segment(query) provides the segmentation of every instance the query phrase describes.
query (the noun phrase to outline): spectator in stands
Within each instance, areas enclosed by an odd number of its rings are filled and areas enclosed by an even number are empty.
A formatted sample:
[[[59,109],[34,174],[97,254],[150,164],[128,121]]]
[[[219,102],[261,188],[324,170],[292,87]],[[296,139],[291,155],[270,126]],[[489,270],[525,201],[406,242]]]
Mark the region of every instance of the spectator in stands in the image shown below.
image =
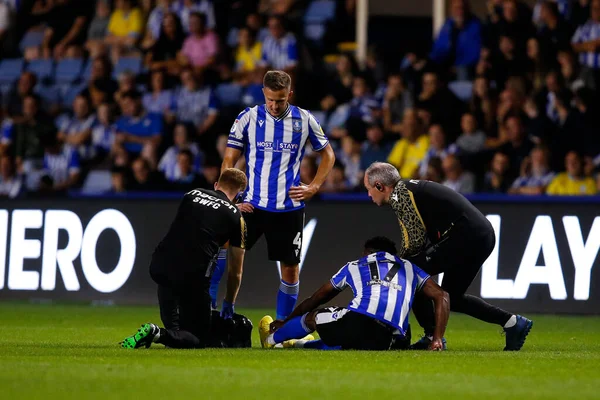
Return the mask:
[[[94,108],[105,102],[113,102],[115,93],[118,89],[118,85],[112,78],[112,65],[109,59],[104,56],[100,56],[93,59],[88,87],[81,93],[84,95],[90,97]]]
[[[65,119],[61,126],[58,127],[59,131],[58,136],[59,141],[65,144],[67,148],[73,148],[79,153],[79,157],[83,162],[90,161],[94,155],[94,150],[91,144],[92,129],[96,123],[96,118],[91,109],[89,98],[82,95],[77,95],[73,103],[73,115],[69,118]]]
[[[13,157],[9,154],[0,155],[0,198],[8,198],[13,199],[19,197],[23,192],[23,186],[22,177],[17,175]]]
[[[81,171],[81,166],[78,152],[73,148],[62,144],[55,136],[47,136],[41,141],[44,148],[43,166],[44,174],[40,182],[40,186],[39,191],[46,195],[66,195],[68,190],[76,186],[79,182]]]
[[[417,99],[416,104],[416,108],[426,110],[430,112],[433,120],[441,124],[446,132],[457,132],[460,128],[460,117],[464,109],[463,103],[444,85],[440,81],[438,76],[435,72],[430,71],[423,73],[422,82],[422,90]]]
[[[131,179],[128,179],[127,186],[127,191],[152,192],[163,190],[165,188],[165,184],[161,174],[156,171],[153,171],[149,162],[145,157],[139,157],[132,162],[132,174]]]
[[[488,26],[487,43],[486,45],[493,53],[497,51],[497,47],[499,43],[499,37],[503,35],[512,37],[516,46],[516,54],[522,57],[525,53],[525,48],[527,40],[535,34],[529,11],[528,6],[515,0],[504,0],[501,4],[501,8],[499,17],[492,16],[491,21],[492,23]]]
[[[570,46],[571,32],[566,22],[561,19],[557,3],[547,0],[540,3],[540,18],[542,25],[537,34],[543,59],[546,65],[550,65],[554,63],[556,59],[557,51],[565,49]]]
[[[216,23],[213,5],[210,0],[174,0],[171,6],[171,10],[177,13],[182,23],[185,33],[191,33],[191,20],[194,13],[204,14],[206,16],[205,25],[208,29],[212,30],[216,28]]]
[[[456,154],[459,149],[456,144],[448,144],[447,138],[442,126],[438,124],[430,125],[428,132],[429,142],[429,146],[423,158],[420,163],[419,171],[419,175],[423,175],[426,173],[430,160],[437,158],[443,160],[450,154]]]
[[[177,167],[179,175],[170,181],[171,183],[171,190],[186,192],[195,188],[209,188],[209,185],[206,179],[202,174],[198,172],[194,165],[194,156],[189,149],[181,149],[176,157]]]
[[[119,57],[127,53],[132,52],[141,38],[144,23],[142,14],[140,9],[134,6],[133,0],[116,0],[115,5],[115,9],[111,15],[108,28],[109,34],[106,38],[106,43],[111,46],[111,52],[113,63],[116,63]]]
[[[487,147],[494,148],[504,144],[507,140],[506,126],[505,122],[509,115],[519,115],[522,109],[524,101],[520,93],[513,88],[508,88],[500,93],[496,114],[497,128],[488,133]],[[497,132],[497,136],[493,134]]]
[[[269,68],[274,69],[282,70],[294,76],[298,62],[298,49],[295,36],[291,32],[287,32],[283,24],[283,20],[279,17],[271,17],[268,22],[269,34],[263,41],[261,66],[265,69]]]
[[[127,176],[128,172],[127,168],[118,166],[113,166],[110,171],[111,175],[111,193],[125,193],[127,189]]]
[[[438,183],[443,183],[444,179],[444,173],[442,167],[442,162],[440,158],[434,158],[430,159],[424,174],[419,175],[419,179],[432,181]]]
[[[548,65],[542,57],[542,53],[540,49],[540,45],[537,38],[533,37],[527,40],[526,53],[527,59],[526,76],[527,78],[532,84],[534,91],[538,91],[542,89],[544,84],[544,78],[547,72],[547,70],[552,64]]]
[[[418,172],[418,167],[425,156],[429,146],[429,137],[423,134],[421,123],[417,117],[416,110],[410,109],[405,112],[403,121],[402,138],[396,142],[389,156],[387,161],[398,169],[401,176],[406,179],[410,179],[416,177]]]
[[[557,96],[565,90],[564,84],[562,80],[562,76],[556,70],[552,70],[547,73],[545,80],[545,87],[537,96],[537,101],[541,110],[545,110],[547,116],[552,122],[557,123],[559,118],[555,102]]]
[[[474,68],[478,61],[480,54],[482,42],[482,25],[478,18],[471,13],[469,0],[452,0],[450,4],[450,16],[443,25],[433,45],[430,57],[433,62],[448,67],[452,66],[456,69],[458,80],[465,80],[472,75]]]
[[[539,145],[543,142],[548,142],[554,135],[556,128],[544,112],[540,112],[537,103],[533,97],[528,97],[523,106],[523,111],[526,116],[525,122],[525,129],[529,134],[530,138],[534,143]]]
[[[587,86],[598,87],[598,71],[600,71],[600,0],[591,0],[590,7],[590,19],[584,24],[578,27],[572,39],[572,45],[575,52],[579,54],[579,61],[583,67],[585,73],[592,78],[586,80]]]
[[[179,53],[184,43],[185,35],[179,19],[175,13],[169,12],[164,16],[160,33],[158,37],[147,50],[145,61],[152,71],[161,70],[165,70],[172,75],[177,75],[179,71],[179,63],[177,59]]]
[[[504,153],[509,157],[510,171],[510,176],[513,178],[518,176],[521,164],[526,157],[528,157],[534,146],[534,144],[525,132],[522,120],[519,115],[511,115],[506,119],[505,124],[506,136],[507,142],[498,148],[498,151]]]
[[[405,110],[414,107],[414,104],[411,92],[405,87],[402,76],[399,74],[391,74],[388,78],[383,105],[383,121],[386,132],[392,132],[397,134],[401,134],[402,120]]]
[[[115,102],[121,106],[121,103],[123,99],[124,94],[137,89],[136,88],[136,75],[132,72],[127,70],[119,74],[118,79],[118,89],[115,94],[114,97]]]
[[[464,171],[458,158],[454,155],[448,155],[442,162],[442,167],[445,178],[443,185],[448,187],[461,194],[470,194],[475,192],[475,176],[470,172]]]
[[[41,18],[47,25],[44,34],[44,39],[41,46],[43,57],[59,59],[65,56],[67,51],[70,46],[82,46],[85,41],[85,37],[94,9],[94,2],[70,0],[55,0],[51,5],[50,10]]]
[[[479,126],[483,128],[485,132],[490,132],[494,130],[496,122],[497,99],[496,94],[490,87],[489,80],[483,76],[479,76],[474,80],[473,89],[473,94],[470,101],[469,108],[470,112],[476,117]]]
[[[347,181],[349,189],[353,189],[358,187],[363,178],[364,170],[361,170],[361,162],[360,158],[361,154],[361,144],[351,136],[347,136],[341,139],[341,152],[338,152],[337,157],[344,166],[344,175]]]
[[[143,43],[146,45],[155,41],[159,38],[163,25],[163,21],[164,17],[169,11],[174,0],[158,0],[154,9],[151,11],[147,21],[146,28],[146,34],[144,38]]]
[[[94,153],[94,158],[97,163],[104,161],[108,155],[112,154],[116,135],[116,127],[114,123],[114,111],[111,105],[107,103],[102,103],[97,110],[97,124],[92,128],[91,143]]]
[[[181,81],[183,86],[177,95],[176,100],[176,117],[180,122],[191,123],[195,126],[198,135],[202,135],[208,131],[215,123],[218,115],[218,106],[216,97],[209,87],[199,87],[197,80],[190,68],[184,68],[181,73]]]
[[[162,157],[158,166],[158,170],[162,172],[168,181],[175,181],[184,176],[179,168],[178,155],[183,150],[189,151],[192,156],[192,167],[194,172],[200,172],[204,156],[197,144],[190,141],[191,136],[189,127],[182,123],[178,123],[174,129],[174,145],[168,148]]]
[[[358,70],[356,62],[352,56],[348,54],[340,54],[337,60],[334,73],[330,76],[328,76],[325,86],[326,92],[325,96],[321,99],[321,110],[328,112],[332,112],[338,106],[350,102],[352,98],[352,90],[354,79]]]
[[[87,32],[87,41],[85,44],[85,49],[90,53],[90,57],[94,58],[101,55],[105,52],[105,39],[108,34],[108,29],[111,11],[110,8],[109,0],[97,0],[96,7],[95,17],[92,19]]]
[[[115,139],[116,144],[123,147],[127,151],[131,157],[136,157],[141,156],[149,161],[152,165],[156,165],[157,149],[162,139],[163,127],[162,116],[155,114],[149,114],[144,111],[141,102],[141,94],[134,90],[124,94],[122,98],[122,112],[123,116],[117,121],[116,126],[117,133]]]
[[[561,76],[567,88],[573,92],[580,88],[585,86],[585,82],[574,54],[569,48],[564,50],[559,50],[557,54],[557,59]]]
[[[14,17],[13,11],[7,2],[0,2],[0,54],[8,55],[11,56],[13,52],[15,39],[12,35],[15,30],[15,24],[13,23]]]
[[[393,142],[384,140],[384,133],[381,126],[377,124],[372,124],[367,127],[366,134],[366,140],[362,143],[361,152],[361,159],[360,170],[365,171],[373,162],[387,160],[393,146]]]
[[[218,38],[214,32],[208,30],[206,26],[206,15],[198,13],[192,13],[190,17],[190,34],[183,44],[179,57],[179,63],[183,66],[192,68],[195,74],[201,76],[208,69],[214,66],[219,49],[218,44]]]
[[[21,173],[28,174],[27,186],[30,188],[37,186],[37,181],[39,176],[38,172],[42,169],[43,164],[44,150],[43,142],[49,142],[49,138],[55,138],[57,133],[53,122],[40,108],[40,97],[30,94],[23,99],[23,121],[15,125],[14,152],[16,159],[17,170]]]
[[[471,113],[464,113],[461,119],[462,134],[457,139],[456,144],[462,153],[477,153],[485,149],[486,137],[485,133],[478,129],[476,117]]]
[[[241,85],[245,86],[251,83],[258,83],[261,78],[260,73],[258,73],[262,55],[262,43],[257,40],[256,32],[247,27],[244,27],[239,30],[239,44],[235,52],[235,78]]]
[[[173,109],[174,96],[173,91],[165,88],[165,75],[163,71],[159,70],[151,73],[149,91],[143,95],[143,107],[147,112],[165,115]]]
[[[345,192],[350,189],[349,185],[344,175],[344,171],[345,167],[339,160],[336,160],[332,169],[323,185],[321,186],[320,191],[322,193],[340,193]]]
[[[34,94],[34,89],[37,83],[37,79],[36,75],[30,72],[23,72],[17,82],[16,86],[11,89],[3,100],[4,114],[12,119],[14,123],[20,123],[23,119],[23,106],[25,97]]]
[[[554,170],[561,170],[564,164],[565,156],[571,149],[581,153],[585,150],[584,147],[586,140],[584,136],[585,131],[582,118],[578,110],[571,107],[571,95],[569,91],[564,91],[556,95],[554,102],[558,120],[557,119],[556,130],[550,138],[551,145],[554,150],[551,165]]]
[[[590,16],[590,0],[576,0],[571,2],[571,6],[570,21],[573,27],[577,28],[577,27],[586,23]]]
[[[555,175],[549,168],[549,153],[547,147],[537,146],[531,152],[530,156],[524,159],[521,165],[520,175],[513,183],[509,191],[511,194],[534,195],[541,195],[546,193],[546,188],[553,179]]]
[[[503,89],[509,77],[518,76],[524,76],[526,72],[526,59],[518,54],[516,51],[516,46],[514,40],[509,36],[505,35],[501,35],[499,39],[499,51],[494,59],[492,68],[495,82],[498,88]]]
[[[583,174],[583,165],[581,157],[576,151],[570,151],[565,158],[565,163],[566,171],[559,174],[552,180],[547,189],[547,194],[552,195],[593,195],[597,192],[595,179]]]
[[[349,119],[352,120],[361,121],[366,124],[375,122],[378,115],[379,115],[380,103],[372,94],[365,77],[361,76],[358,76],[353,79],[352,92],[353,97],[350,102]],[[364,127],[362,124],[358,129],[364,131]],[[361,135],[357,134],[354,136],[358,137]]]
[[[482,190],[483,193],[506,193],[510,187],[511,181],[511,177],[509,176],[510,162],[508,155],[501,152],[496,152],[491,162],[490,169],[485,175]]]

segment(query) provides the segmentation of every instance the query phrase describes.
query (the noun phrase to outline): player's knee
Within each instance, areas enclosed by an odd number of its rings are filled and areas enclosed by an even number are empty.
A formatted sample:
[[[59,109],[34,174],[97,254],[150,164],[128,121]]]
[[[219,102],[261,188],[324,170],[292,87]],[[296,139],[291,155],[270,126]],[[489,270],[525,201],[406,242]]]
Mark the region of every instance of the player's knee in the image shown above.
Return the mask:
[[[317,311],[314,311],[307,313],[304,318],[304,322],[307,328],[308,328],[312,331],[316,331],[316,317]]]

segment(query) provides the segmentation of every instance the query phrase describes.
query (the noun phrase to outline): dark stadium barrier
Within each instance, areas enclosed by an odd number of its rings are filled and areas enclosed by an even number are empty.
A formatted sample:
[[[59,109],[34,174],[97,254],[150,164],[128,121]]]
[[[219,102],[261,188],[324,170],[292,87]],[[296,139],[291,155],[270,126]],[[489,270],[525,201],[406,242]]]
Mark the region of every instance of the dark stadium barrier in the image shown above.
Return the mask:
[[[115,304],[152,304],[156,303],[155,286],[148,275],[147,268],[153,249],[168,227],[175,212],[178,201],[174,199],[141,199],[105,198],[103,199],[25,200],[0,202],[0,299],[75,301]],[[592,201],[580,202],[557,200],[541,202],[511,200],[507,202],[473,197],[473,202],[486,214],[496,229],[499,239],[495,250],[470,288],[471,293],[482,296],[491,302],[517,312],[598,314],[600,309],[600,276],[597,271],[600,242],[600,206]],[[387,235],[393,238],[399,234],[398,225],[391,210],[360,201],[352,202],[314,202],[307,207],[301,280],[301,297],[309,295],[348,261],[359,257],[363,240],[375,235]],[[242,307],[274,307],[279,276],[276,263],[266,260],[266,244],[262,241],[247,254],[244,277],[238,303]]]

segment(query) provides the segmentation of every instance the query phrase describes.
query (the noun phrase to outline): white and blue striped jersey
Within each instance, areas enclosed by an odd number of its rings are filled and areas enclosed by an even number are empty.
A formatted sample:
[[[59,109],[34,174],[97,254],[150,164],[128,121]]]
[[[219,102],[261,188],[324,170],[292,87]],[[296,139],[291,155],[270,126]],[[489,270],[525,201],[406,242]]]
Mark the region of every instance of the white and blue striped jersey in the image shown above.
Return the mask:
[[[330,280],[331,284],[337,289],[341,291],[348,287],[352,289],[354,297],[347,308],[358,313],[369,316],[398,329],[403,336],[408,328],[409,314],[415,294],[429,278],[427,274],[415,265],[386,252],[378,252],[349,263],[340,269]]]
[[[298,61],[298,51],[296,39],[292,33],[289,33],[279,39],[275,39],[272,35],[268,35],[264,40],[262,46],[262,55],[261,66],[269,66],[274,69],[282,70],[296,65]]]
[[[43,159],[43,168],[46,174],[52,178],[55,185],[64,183],[69,179],[71,175],[80,172],[80,160],[79,153],[72,148],[65,145],[59,154],[53,154],[46,152]]]
[[[75,116],[63,119],[60,126],[57,127],[61,132],[67,135],[72,135],[79,134],[85,131],[91,131],[97,122],[95,115],[93,114],[84,119],[79,119]],[[81,159],[86,160],[91,159],[94,155],[94,148],[90,143],[86,143],[74,148],[79,152]]]
[[[291,186],[300,186],[300,164],[305,152],[307,140],[314,151],[319,151],[325,148],[329,142],[319,123],[310,112],[289,104],[286,111],[280,116],[276,118],[270,115],[265,105],[261,105],[246,109],[240,113],[231,128],[227,146],[244,152],[246,161],[246,173],[248,180],[248,186],[245,195],[245,201],[260,209],[277,212],[290,211],[304,207],[304,203],[292,200],[288,193]]]
[[[586,23],[578,27],[572,38],[572,43],[574,44],[583,43],[600,39],[600,23],[590,20]],[[600,51],[595,51],[593,52],[582,52],[579,56],[579,60],[582,65],[595,69],[600,69]]]

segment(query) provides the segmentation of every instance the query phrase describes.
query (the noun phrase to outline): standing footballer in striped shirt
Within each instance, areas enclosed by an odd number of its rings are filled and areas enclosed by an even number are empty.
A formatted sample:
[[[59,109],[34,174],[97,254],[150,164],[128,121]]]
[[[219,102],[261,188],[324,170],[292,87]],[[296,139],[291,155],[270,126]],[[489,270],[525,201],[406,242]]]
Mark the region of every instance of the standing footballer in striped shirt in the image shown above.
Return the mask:
[[[335,160],[334,153],[327,138],[317,120],[307,111],[288,103],[291,94],[291,77],[284,71],[269,71],[264,75],[263,88],[266,104],[245,109],[237,118],[232,126],[221,170],[234,167],[243,151],[247,163],[246,170],[248,184],[243,203],[239,207],[244,213],[248,232],[247,249],[251,249],[264,233],[267,243],[269,260],[281,262],[281,282],[277,298],[277,319],[285,319],[293,310],[299,291],[299,269],[304,221],[304,201],[310,200],[317,192],[331,170]],[[321,161],[313,182],[300,182],[299,168],[308,141],[313,150],[321,155]],[[232,307],[224,301],[223,307]],[[217,269],[224,270],[222,263]]]
[[[435,303],[435,328],[434,337],[429,347],[430,350],[444,350],[442,342],[449,315],[449,295],[433,281],[429,279],[429,275],[413,264],[396,256],[397,250],[393,241],[384,237],[375,237],[365,243],[362,258],[348,263],[337,272],[331,279],[309,298],[301,303],[285,321],[273,321],[269,315],[262,318],[259,324],[261,344],[264,348],[272,348],[278,343],[283,343],[285,347],[300,347],[326,350],[343,349],[370,350],[389,350],[396,338],[403,340],[409,328],[409,315],[415,294],[421,292]],[[347,307],[333,307],[317,309],[320,305],[327,303],[349,286],[352,290],[354,297]],[[316,330],[322,340],[310,341],[291,341],[300,338]]]

